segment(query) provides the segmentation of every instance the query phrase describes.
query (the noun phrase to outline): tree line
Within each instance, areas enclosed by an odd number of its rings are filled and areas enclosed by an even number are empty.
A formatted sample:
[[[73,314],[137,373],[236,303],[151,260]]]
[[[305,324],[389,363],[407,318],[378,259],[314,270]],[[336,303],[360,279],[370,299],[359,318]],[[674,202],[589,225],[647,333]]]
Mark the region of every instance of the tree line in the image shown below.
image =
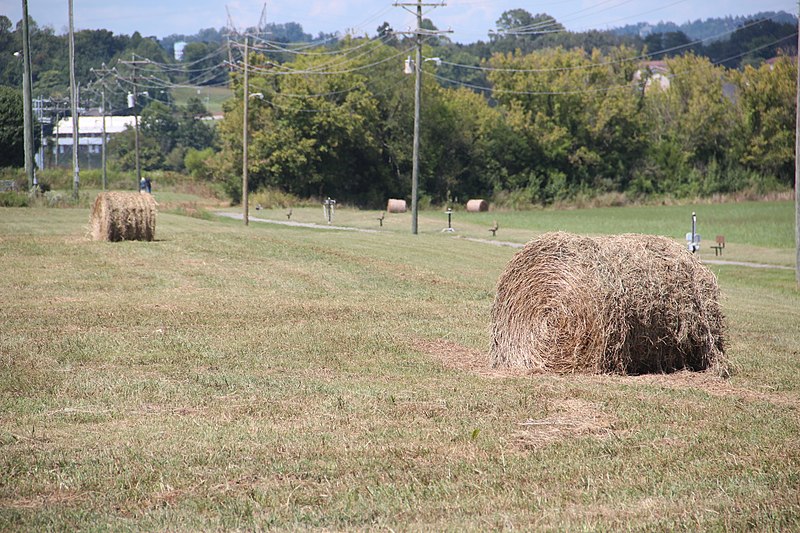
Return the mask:
[[[707,44],[693,43],[679,31],[643,37],[600,32],[515,32],[515,28],[545,27],[564,30],[554,18],[517,9],[503,13],[488,41],[462,45],[441,37],[429,38],[424,53],[428,59],[423,65],[420,189],[423,201],[440,203],[480,196],[511,206],[542,204],[612,192],[636,196],[665,195],[684,196],[789,187],[793,170],[795,62],[792,24],[747,20],[726,39]],[[385,22],[373,38],[351,36],[293,48],[289,37],[311,38],[296,24],[283,25],[284,39],[255,49],[248,59],[252,66],[250,110],[249,188],[272,187],[304,197],[330,196],[365,206],[382,206],[386,198],[409,195],[414,96],[412,76],[403,74],[403,63],[411,53],[411,40],[397,36]],[[142,119],[142,161],[145,169],[187,170],[199,178],[221,182],[233,200],[241,196],[242,112],[242,75],[228,62],[209,63],[228,37],[220,30],[202,30],[195,38],[174,35],[162,42],[139,35],[115,36],[105,30],[87,30],[76,33],[79,79],[96,81],[96,67],[129,57],[146,57],[155,64],[178,65],[167,50],[180,38],[188,41],[183,62],[195,70],[212,72],[208,83],[229,83],[235,96],[225,104],[225,118],[213,129],[200,100],[177,106],[166,88],[137,100]],[[63,38],[33,24],[34,86],[52,96],[67,87]],[[111,162],[123,170],[133,168],[133,134],[119,135],[110,146]],[[6,17],[0,16],[0,49],[14,49],[19,36]],[[11,53],[0,58],[0,82],[18,90],[16,75]],[[167,68],[157,74],[169,83],[185,81],[190,75],[180,68]],[[129,114],[123,88],[110,96],[111,106]],[[120,65],[117,80],[131,80],[132,72]],[[430,20],[423,21],[426,28],[436,29]]]
[[[654,64],[641,60],[641,49],[622,45],[598,49],[550,47],[532,51],[495,52],[475,70],[466,65],[423,63],[420,188],[424,202],[447,202],[481,196],[512,206],[549,203],[598,194],[701,196],[749,189],[764,190],[792,186],[793,164],[796,62],[786,53],[773,61],[731,69],[691,52]],[[264,96],[250,101],[249,188],[273,187],[302,196],[330,196],[368,206],[381,206],[387,198],[409,195],[414,96],[412,76],[403,75],[404,43],[352,39],[341,44],[341,58],[334,69],[328,55],[305,55],[283,65],[281,72],[257,68],[250,78],[250,91]],[[207,154],[204,167],[227,186],[232,198],[239,197],[242,146],[242,80],[239,74],[232,80],[236,96],[226,104],[224,121],[218,126],[219,153]],[[438,74],[442,68],[468,70],[475,84]],[[267,56],[254,53],[250,59],[255,66],[270,64]],[[438,57],[441,44],[425,47],[425,57]]]

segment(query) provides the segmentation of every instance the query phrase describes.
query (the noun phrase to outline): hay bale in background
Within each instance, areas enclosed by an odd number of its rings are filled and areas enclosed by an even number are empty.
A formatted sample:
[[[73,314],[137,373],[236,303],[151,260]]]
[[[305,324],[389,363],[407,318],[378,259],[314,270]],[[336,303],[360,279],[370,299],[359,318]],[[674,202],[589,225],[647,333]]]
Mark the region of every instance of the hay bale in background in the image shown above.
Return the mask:
[[[152,241],[155,235],[156,215],[156,201],[150,194],[129,192],[104,192],[98,194],[94,203],[90,220],[90,226],[92,239],[106,241],[139,240]]]
[[[389,199],[387,205],[387,212],[392,213],[405,213],[407,209],[406,205],[406,201],[402,199]]]
[[[488,202],[482,199],[472,199],[467,202],[466,207],[467,212],[483,212],[488,211],[489,207]]]
[[[712,368],[721,374],[728,372],[723,347],[723,318],[719,303],[719,289],[715,276],[681,245],[662,236],[626,235],[590,238],[566,233],[549,233],[531,241],[512,258],[499,280],[491,314],[492,341],[490,356],[493,367],[516,367],[563,373],[611,373],[634,374],[672,371],[681,369],[700,370]]]

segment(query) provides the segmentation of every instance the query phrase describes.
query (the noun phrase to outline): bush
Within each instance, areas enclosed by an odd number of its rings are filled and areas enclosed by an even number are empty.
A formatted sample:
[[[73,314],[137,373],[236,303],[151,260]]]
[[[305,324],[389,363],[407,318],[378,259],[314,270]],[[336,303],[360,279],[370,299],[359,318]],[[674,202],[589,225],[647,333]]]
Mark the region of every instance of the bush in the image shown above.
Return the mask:
[[[6,192],[0,192],[0,207],[26,207],[30,206],[30,199],[28,194],[23,192],[8,191]]]
[[[255,193],[250,195],[249,202],[251,206],[258,205],[266,209],[297,207],[310,204],[310,202],[302,200],[298,197],[289,193],[273,188],[261,189]]]
[[[491,203],[498,208],[517,210],[522,210],[531,209],[539,205],[538,198],[538,190],[531,187],[527,187],[510,191],[506,190],[499,190],[494,193]]]
[[[199,150],[191,148],[186,151],[183,163],[187,171],[195,178],[209,180],[213,179],[213,173],[212,168],[209,164],[209,160],[214,156],[214,150],[210,148]]]

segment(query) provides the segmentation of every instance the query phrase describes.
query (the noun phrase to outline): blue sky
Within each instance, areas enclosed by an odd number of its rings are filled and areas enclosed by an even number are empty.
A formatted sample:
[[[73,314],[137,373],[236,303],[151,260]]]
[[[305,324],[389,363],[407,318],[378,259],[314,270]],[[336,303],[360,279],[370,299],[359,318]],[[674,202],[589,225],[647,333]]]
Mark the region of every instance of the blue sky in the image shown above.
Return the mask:
[[[700,18],[730,15],[746,15],[761,11],[778,11],[797,12],[796,0],[717,0],[713,1],[683,0],[543,0],[536,2],[521,0],[448,0],[446,7],[426,8],[427,16],[441,29],[453,29],[452,40],[465,43],[487,39],[487,34],[501,14],[508,9],[522,8],[534,14],[544,12],[554,16],[570,30],[604,29],[641,21],[656,22],[661,20],[679,23]],[[144,35],[193,34],[202,28],[226,26],[229,14],[236,28],[256,25],[265,4],[263,0],[231,0],[227,2],[214,0],[74,0],[75,29],[108,29],[118,34],[130,34],[137,30]],[[393,0],[295,0],[291,2],[266,2],[267,21],[276,23],[299,22],[307,33],[354,31],[358,34],[374,35],[376,27],[386,20],[398,31],[414,25],[414,17],[400,7],[393,7]],[[28,0],[30,13],[39,25],[49,25],[58,33],[66,32],[68,21],[68,0]],[[0,14],[7,15],[15,24],[21,17],[21,0],[0,0]]]

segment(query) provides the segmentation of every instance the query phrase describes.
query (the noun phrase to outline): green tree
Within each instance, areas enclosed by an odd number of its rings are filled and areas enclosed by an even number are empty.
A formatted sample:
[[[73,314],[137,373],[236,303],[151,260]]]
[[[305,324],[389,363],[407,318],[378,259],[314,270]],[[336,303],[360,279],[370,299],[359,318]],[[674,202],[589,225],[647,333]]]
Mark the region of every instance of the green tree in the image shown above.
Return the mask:
[[[535,49],[538,41],[552,34],[564,31],[564,26],[553,17],[545,13],[533,15],[524,9],[513,9],[504,12],[496,22],[496,32],[490,35],[494,53],[508,53],[516,51],[528,53]]]
[[[500,112],[495,108],[490,107],[485,97],[467,89],[443,89],[432,83],[425,96],[423,109],[425,115],[422,124],[421,190],[433,200],[439,202],[462,200],[475,196],[489,196],[492,192],[491,174],[494,170],[491,137],[501,121]]]
[[[17,90],[7,87],[0,86],[0,167],[24,167],[24,149],[23,136],[24,130],[23,101],[21,90]]]
[[[783,56],[772,65],[763,64],[759,69],[748,66],[742,71],[735,73],[734,78],[737,89],[741,126],[734,136],[738,160],[745,167],[775,178],[787,185],[791,185],[794,175],[795,117],[796,93],[795,83],[797,72],[797,65],[794,58]]]
[[[184,47],[182,62],[186,70],[186,78],[196,85],[214,85],[227,82],[228,72],[221,62],[222,56],[219,52],[221,43],[191,42]]]
[[[157,143],[163,153],[168,153],[175,147],[178,128],[178,122],[174,116],[172,110],[166,105],[161,102],[153,101],[146,106],[142,112],[140,123],[142,133]]]
[[[667,60],[670,84],[667,90],[658,89],[655,85],[645,93],[644,103],[649,125],[648,132],[649,154],[644,166],[650,168],[648,181],[655,192],[667,192],[682,195],[693,195],[701,193],[700,182],[692,173],[704,173],[707,166],[713,162],[726,164],[732,144],[732,135],[736,122],[734,103],[725,95],[724,88],[727,82],[727,73],[723,67],[714,66],[708,59],[691,54]]]
[[[136,170],[135,135],[133,127],[127,127],[126,130],[111,137],[107,147],[112,161],[120,170],[131,171]],[[166,154],[161,149],[155,137],[143,134],[140,129],[139,148],[139,159],[142,170],[159,170],[165,168]]]
[[[252,190],[262,186],[278,187],[301,196],[330,196],[355,202],[373,204],[385,199],[381,184],[386,173],[378,131],[380,126],[378,102],[367,86],[368,77],[358,67],[391,55],[392,48],[373,42],[349,61],[318,55],[300,56],[287,68],[310,73],[304,76],[273,76],[269,74],[251,77],[251,93],[261,93],[264,99],[251,98],[249,169]],[[219,128],[223,150],[222,159],[241,160],[242,94],[240,80],[236,80],[236,98],[227,105],[225,119]],[[366,43],[355,39],[343,42],[344,51]],[[234,178],[228,190],[235,196],[238,190]],[[264,63],[265,59],[253,54],[254,64]],[[327,69],[325,74],[314,74]]]
[[[192,148],[200,150],[207,148],[212,147],[214,143],[214,132],[213,128],[206,119],[209,115],[208,111],[200,99],[196,97],[192,97],[188,101],[185,107],[178,110],[177,122],[177,128],[175,141],[176,145],[186,148]]]
[[[598,49],[589,54],[580,49],[567,50],[559,48],[541,50],[528,54],[496,54],[489,64],[498,69],[490,73],[489,78],[494,84],[494,96],[502,106],[510,132],[521,139],[512,143],[520,156],[505,155],[500,159],[509,163],[505,174],[509,182],[502,188],[525,189],[529,198],[537,201],[548,202],[562,199],[581,191],[621,190],[625,188],[635,164],[644,149],[641,132],[644,123],[638,112],[638,100],[630,85],[633,69],[615,58],[635,56],[635,51],[624,46],[613,50],[605,57]]]

